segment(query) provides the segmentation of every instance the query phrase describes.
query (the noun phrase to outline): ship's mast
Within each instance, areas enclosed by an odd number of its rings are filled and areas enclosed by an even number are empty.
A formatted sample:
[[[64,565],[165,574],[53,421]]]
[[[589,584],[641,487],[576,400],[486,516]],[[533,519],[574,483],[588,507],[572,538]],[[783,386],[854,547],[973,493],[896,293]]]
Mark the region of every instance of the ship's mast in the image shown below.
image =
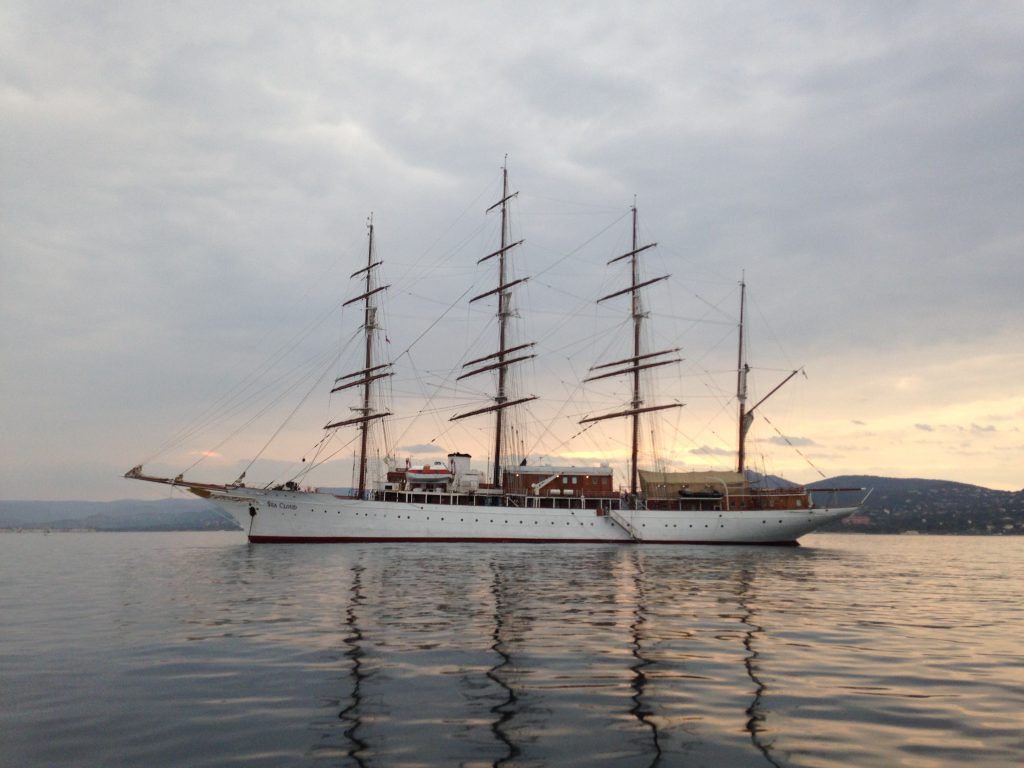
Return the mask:
[[[745,473],[746,457],[745,443],[747,435],[753,422],[755,410],[803,369],[798,369],[793,371],[766,395],[750,408],[746,410],[746,403],[748,395],[747,381],[750,368],[746,360],[744,339],[745,329],[744,323],[745,311],[745,276],[740,283],[741,292],[740,297],[739,333],[737,379],[738,423],[737,469],[740,474]]]
[[[463,363],[463,369],[490,360],[497,361],[459,375],[458,380],[489,371],[497,371],[497,384],[494,399],[495,405],[465,413],[452,416],[450,421],[490,412],[495,412],[494,455],[492,473],[492,483],[499,487],[502,477],[503,433],[505,428],[504,411],[508,408],[535,399],[531,396],[509,400],[507,370],[512,365],[535,357],[533,353],[513,356],[509,355],[532,348],[533,342],[508,347],[508,331],[509,319],[512,314],[511,301],[511,288],[529,279],[523,278],[509,281],[507,259],[509,252],[524,241],[510,242],[508,202],[519,194],[509,193],[507,163],[502,168],[502,196],[500,200],[488,208],[486,213],[500,208],[501,221],[500,248],[478,260],[478,264],[496,257],[498,266],[498,286],[493,289],[470,299],[470,303],[494,295],[498,297],[497,315],[499,335],[497,352]]]
[[[364,277],[364,293],[345,302],[343,306],[363,301],[364,368],[337,378],[332,392],[358,387],[362,390],[361,407],[354,407],[350,409],[360,414],[358,417],[328,424],[325,430],[355,424],[359,425],[360,433],[356,492],[358,498],[363,498],[366,492],[367,454],[371,422],[391,415],[390,412],[375,412],[372,402],[372,386],[375,381],[392,375],[390,363],[374,364],[374,334],[379,328],[377,321],[377,309],[375,297],[390,286],[374,286],[377,269],[383,261],[375,261],[374,236],[372,213],[367,223],[368,233],[367,266],[353,273],[349,278]]]
[[[499,327],[499,338],[497,380],[495,403],[502,404],[507,401],[506,388],[507,366],[501,365],[506,359],[506,353],[509,312],[509,294],[507,290],[500,290],[498,294],[498,306],[497,315]],[[501,230],[498,263],[499,274],[498,286],[506,284],[506,262],[508,238],[508,182],[507,165],[502,168]],[[494,464],[491,483],[500,484],[500,478],[504,419],[504,409],[497,409],[495,413],[495,433]]]
[[[629,287],[612,293],[598,299],[598,303],[625,294],[630,294],[633,325],[633,355],[627,358],[594,366],[591,371],[619,366],[625,366],[612,371],[594,374],[583,381],[590,381],[627,374],[632,378],[632,396],[629,410],[581,419],[580,424],[627,416],[631,417],[630,491],[631,503],[637,503],[639,484],[638,459],[639,452],[640,418],[642,414],[673,408],[682,407],[680,403],[643,407],[640,372],[647,369],[680,362],[680,358],[652,360],[661,356],[677,353],[678,348],[646,353],[642,349],[642,325],[646,314],[643,310],[640,291],[647,286],[667,279],[669,275],[641,281],[638,256],[643,252],[657,245],[654,243],[640,246],[638,238],[638,215],[635,203],[632,208],[632,247],[630,251],[610,260],[607,265],[629,258],[632,282]]]
[[[745,276],[741,281],[740,307],[738,337],[737,393],[738,409],[738,430],[737,470],[741,475],[745,470],[745,439],[753,417],[746,413],[747,385],[747,376],[749,369],[745,359],[744,336],[745,288]]]

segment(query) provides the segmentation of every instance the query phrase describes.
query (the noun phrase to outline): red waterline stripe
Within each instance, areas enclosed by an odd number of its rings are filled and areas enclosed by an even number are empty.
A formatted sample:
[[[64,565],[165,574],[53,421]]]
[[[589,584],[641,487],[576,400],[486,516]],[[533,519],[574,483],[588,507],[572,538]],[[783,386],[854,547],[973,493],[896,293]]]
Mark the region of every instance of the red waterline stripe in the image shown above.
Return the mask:
[[[253,535],[248,537],[251,543],[287,543],[302,544],[335,543],[496,543],[523,544],[559,543],[570,544],[650,544],[689,545],[776,546],[800,546],[796,540],[786,540],[762,542],[738,541],[717,541],[695,540],[647,541],[597,539],[533,538],[473,537],[318,537]]]

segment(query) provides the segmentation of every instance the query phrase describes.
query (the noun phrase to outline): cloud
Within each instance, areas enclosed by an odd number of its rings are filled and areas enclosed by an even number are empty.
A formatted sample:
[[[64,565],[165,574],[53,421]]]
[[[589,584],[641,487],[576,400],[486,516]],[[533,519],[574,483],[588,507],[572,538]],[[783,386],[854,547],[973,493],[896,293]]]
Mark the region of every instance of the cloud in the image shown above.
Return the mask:
[[[992,425],[987,425],[983,426],[972,422],[971,427],[972,432],[995,432],[997,431],[996,427]]]
[[[771,319],[764,335],[811,370],[841,349],[846,379],[825,396],[853,403],[881,434],[887,403],[912,403],[928,426],[1021,411],[1019,402],[1001,406],[1007,371],[992,363],[1024,335],[1017,294],[1024,280],[1019,219],[1024,83],[1019,76],[1024,17],[1013,4],[783,6],[760,1],[735,9],[652,1],[629,13],[602,2],[530,13],[441,1],[396,14],[385,4],[304,3],[290,11],[255,3],[244,15],[219,4],[200,4],[186,14],[173,5],[13,3],[3,11],[0,119],[3,125],[0,257],[0,356],[10,374],[0,379],[0,487],[5,496],[119,497],[124,483],[100,471],[87,483],[75,469],[99,454],[129,468],[253,370],[262,384],[281,375],[259,368],[269,351],[299,336],[312,317],[330,317],[308,341],[310,349],[336,350],[347,315],[325,314],[352,288],[346,280],[363,257],[365,216],[373,210],[386,279],[394,285],[387,333],[401,351],[475,280],[492,287],[493,273],[473,265],[493,244],[497,168],[508,151],[517,197],[512,221],[526,241],[515,267],[535,276],[515,302],[534,339],[558,339],[538,354],[610,343],[585,310],[565,322],[566,313],[598,296],[606,259],[623,252],[616,222],[638,192],[642,226],[659,242],[644,267],[674,275],[667,305],[652,291],[650,332],[695,359],[733,333],[735,279],[745,267],[751,286],[751,316]],[[407,454],[445,453],[430,437],[486,455],[485,425],[452,426],[425,417],[426,426],[396,428]],[[442,324],[411,352],[418,386],[425,359],[441,379],[477,333]],[[989,359],[957,384],[921,371],[960,359],[937,338]],[[792,426],[833,446],[850,427],[827,418],[813,428]],[[716,325],[685,320],[706,290]],[[411,386],[396,418],[421,412],[423,393]],[[686,424],[710,421],[695,398],[688,403]],[[863,382],[868,372],[887,386],[871,403]],[[595,355],[574,357],[570,389]],[[536,452],[558,450],[566,436],[546,435]],[[48,483],[30,481],[33,466],[52,467]],[[946,404],[994,404],[948,415]],[[507,31],[497,39],[477,34],[487,24]],[[732,452],[704,446],[691,455],[724,456]],[[956,472],[996,472],[981,461]],[[478,354],[495,351],[488,335]],[[222,448],[227,463],[243,453]]]
[[[933,432],[934,428],[928,424],[918,423],[914,425],[916,429],[923,431],[929,432]]]
[[[704,445],[700,447],[691,449],[687,452],[692,455],[703,456],[734,456],[736,451]]]
[[[854,420],[850,421],[852,423],[859,426],[866,426],[866,422],[859,420]]]
[[[413,444],[400,446],[396,449],[399,453],[422,454],[446,454],[445,450],[439,446],[431,443],[423,443],[419,444]]]
[[[766,442],[777,445],[803,447],[817,445],[815,441],[810,438],[803,437],[789,436],[779,437],[781,436],[773,436],[766,439]]]

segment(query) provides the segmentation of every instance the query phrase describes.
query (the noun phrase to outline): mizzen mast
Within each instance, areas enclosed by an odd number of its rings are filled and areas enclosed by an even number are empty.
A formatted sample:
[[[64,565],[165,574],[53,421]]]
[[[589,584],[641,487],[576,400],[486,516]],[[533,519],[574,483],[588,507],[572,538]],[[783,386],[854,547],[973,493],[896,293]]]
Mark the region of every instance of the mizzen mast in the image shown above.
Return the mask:
[[[583,380],[592,381],[622,375],[630,375],[632,383],[632,397],[629,409],[582,419],[580,424],[627,416],[631,417],[630,496],[635,504],[638,491],[638,462],[640,427],[640,418],[642,414],[680,407],[681,403],[662,405],[643,406],[640,372],[644,370],[680,362],[681,358],[662,359],[664,355],[673,355],[678,352],[678,348],[645,353],[642,348],[642,325],[646,314],[643,310],[640,290],[646,287],[667,279],[669,275],[641,281],[638,256],[657,244],[638,245],[638,231],[637,208],[632,206],[632,247],[630,251],[608,261],[610,265],[626,259],[630,259],[631,277],[630,286],[598,298],[597,304],[628,293],[631,298],[631,312],[633,323],[633,353],[630,357],[591,367],[590,371],[601,371]],[[603,371],[607,368],[616,368],[611,371]]]
[[[512,250],[524,241],[510,242],[508,202],[517,196],[519,192],[509,193],[507,163],[502,167],[502,196],[500,200],[488,208],[486,214],[500,208],[501,222],[500,247],[478,260],[478,264],[493,259],[497,259],[498,271],[498,282],[497,287],[471,298],[470,303],[495,295],[498,299],[497,315],[499,332],[498,351],[464,363],[463,369],[487,362],[488,364],[465,372],[456,379],[460,380],[490,371],[497,371],[497,380],[494,405],[452,416],[451,421],[494,411],[496,420],[495,429],[494,462],[492,472],[492,483],[497,487],[501,482],[501,467],[503,446],[504,412],[507,408],[536,399],[534,395],[509,400],[508,367],[536,356],[532,352],[524,353],[533,347],[533,342],[509,347],[509,319],[513,312],[511,304],[511,289],[515,286],[527,282],[528,278],[509,280],[507,258]]]
[[[379,328],[377,314],[376,296],[387,289],[389,285],[376,286],[376,270],[383,262],[375,259],[373,214],[367,222],[368,234],[367,266],[351,274],[350,278],[363,277],[365,292],[343,303],[342,307],[363,301],[364,367],[360,370],[340,376],[336,380],[332,392],[360,387],[362,392],[361,406],[350,408],[360,416],[327,424],[323,429],[330,429],[357,424],[360,430],[360,445],[358,461],[358,474],[357,497],[364,498],[366,490],[367,456],[371,422],[390,416],[391,412],[377,412],[373,406],[372,397],[372,386],[374,382],[392,375],[389,363],[376,364],[374,354],[374,335]]]
[[[753,415],[746,412],[747,389],[747,377],[750,369],[745,359],[744,339],[745,287],[745,275],[741,280],[739,324],[738,337],[737,390],[738,412],[738,426],[737,471],[742,474],[745,470],[745,439],[753,420]]]
[[[740,301],[737,379],[738,423],[737,469],[740,474],[745,473],[746,459],[746,438],[754,419],[754,411],[784,385],[803,369],[798,369],[793,371],[753,406],[747,410],[746,405],[748,394],[747,381],[750,368],[746,360],[745,349],[745,328],[744,324],[745,312],[745,276],[740,283]]]

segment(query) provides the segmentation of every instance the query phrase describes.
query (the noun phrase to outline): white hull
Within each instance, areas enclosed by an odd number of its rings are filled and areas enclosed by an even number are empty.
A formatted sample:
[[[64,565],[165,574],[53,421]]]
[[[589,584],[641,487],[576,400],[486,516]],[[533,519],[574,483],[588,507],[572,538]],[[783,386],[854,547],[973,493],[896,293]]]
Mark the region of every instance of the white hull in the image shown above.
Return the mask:
[[[793,544],[801,535],[855,512],[855,507],[784,510],[709,511],[621,510],[599,515],[594,509],[533,508],[377,501],[341,498],[327,493],[299,491],[268,491],[238,487],[204,495],[234,517],[253,543],[276,542],[312,543],[321,542],[394,541],[620,543],[735,544]]]

